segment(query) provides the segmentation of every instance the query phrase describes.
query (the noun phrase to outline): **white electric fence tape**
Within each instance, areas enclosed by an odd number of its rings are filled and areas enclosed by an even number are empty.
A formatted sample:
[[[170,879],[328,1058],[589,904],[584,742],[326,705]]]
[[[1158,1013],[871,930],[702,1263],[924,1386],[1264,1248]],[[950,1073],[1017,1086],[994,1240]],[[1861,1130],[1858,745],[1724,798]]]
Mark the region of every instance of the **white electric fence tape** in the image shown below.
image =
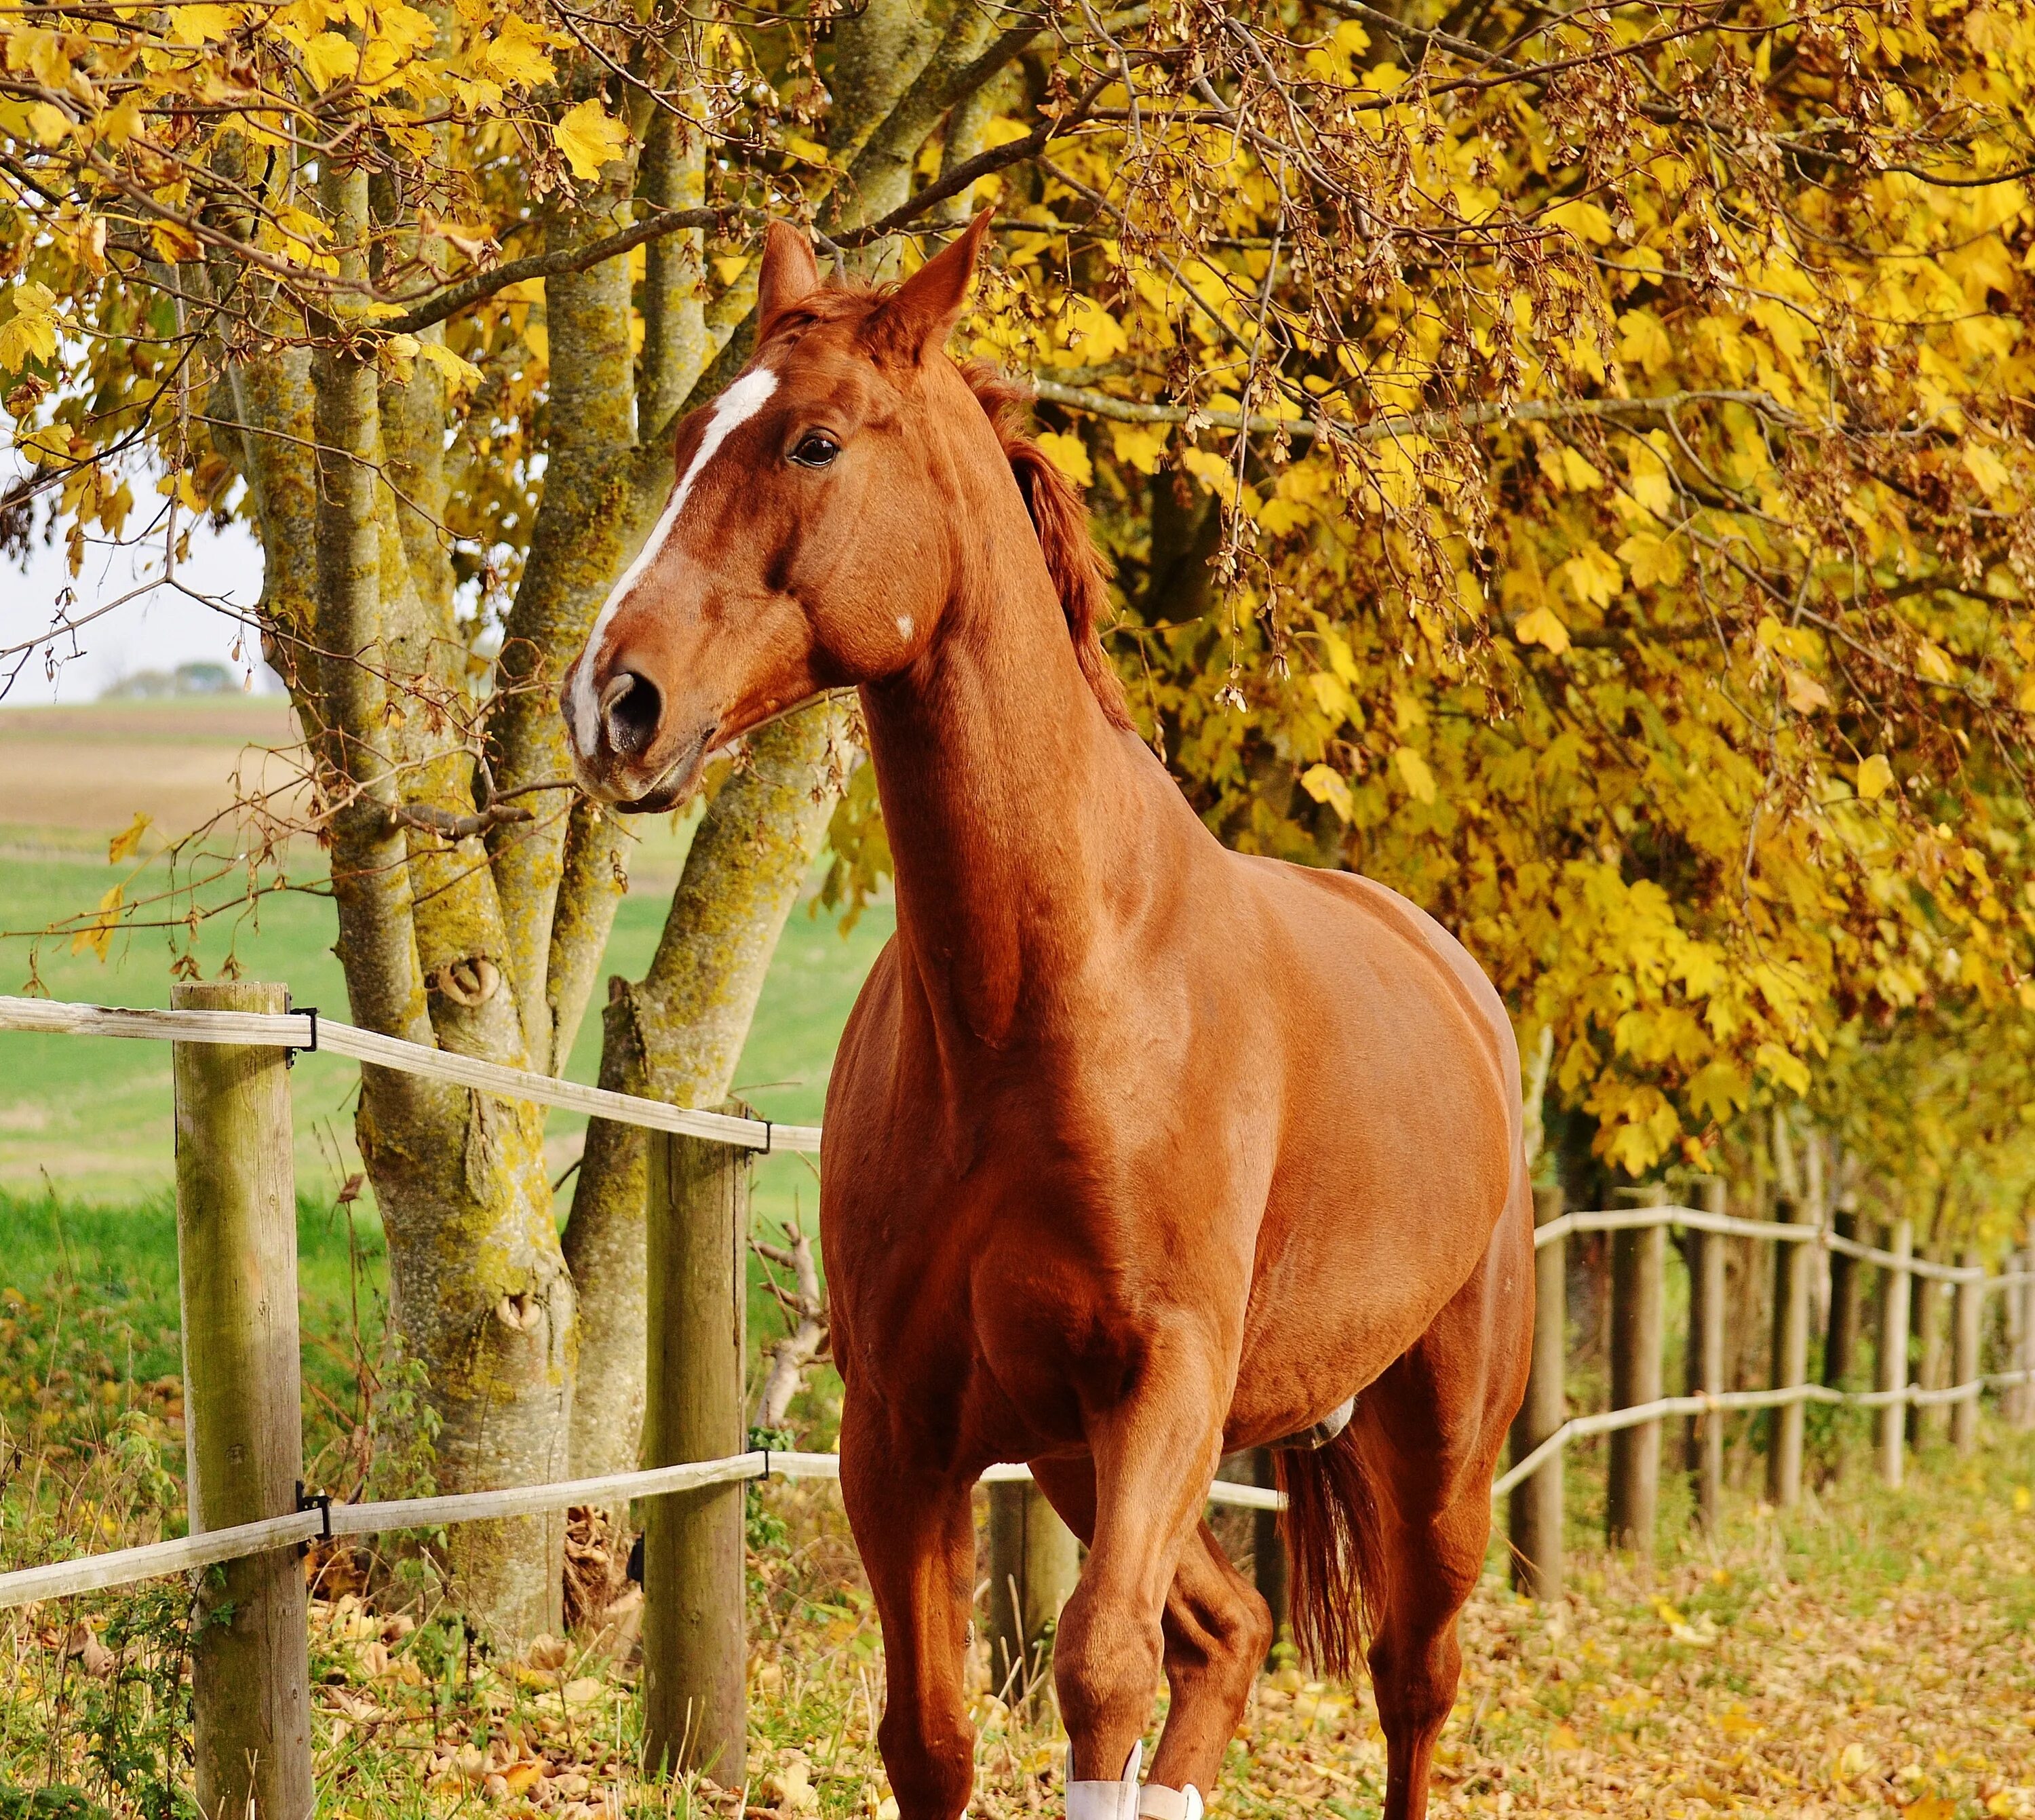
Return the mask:
[[[258,1013],[187,1010],[137,1010],[0,995],[0,1030],[284,1047],[302,1052],[332,1053],[400,1073],[444,1081],[495,1096],[576,1111],[620,1122],[687,1135],[759,1151],[818,1153],[820,1128],[680,1108],[664,1103],[547,1077],[363,1030],[311,1013]]]

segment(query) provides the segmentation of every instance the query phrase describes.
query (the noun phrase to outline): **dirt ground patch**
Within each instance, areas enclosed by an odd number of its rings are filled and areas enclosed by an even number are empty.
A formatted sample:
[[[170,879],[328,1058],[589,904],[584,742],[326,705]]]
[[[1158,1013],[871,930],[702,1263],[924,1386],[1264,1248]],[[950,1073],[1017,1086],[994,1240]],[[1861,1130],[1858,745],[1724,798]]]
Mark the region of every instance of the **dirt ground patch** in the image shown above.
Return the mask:
[[[110,702],[83,706],[0,709],[0,823],[94,833],[116,831],[142,812],[172,837],[197,828],[231,807],[238,796],[273,791],[294,803],[299,769],[288,751],[295,736],[288,705],[275,698],[219,701]]]

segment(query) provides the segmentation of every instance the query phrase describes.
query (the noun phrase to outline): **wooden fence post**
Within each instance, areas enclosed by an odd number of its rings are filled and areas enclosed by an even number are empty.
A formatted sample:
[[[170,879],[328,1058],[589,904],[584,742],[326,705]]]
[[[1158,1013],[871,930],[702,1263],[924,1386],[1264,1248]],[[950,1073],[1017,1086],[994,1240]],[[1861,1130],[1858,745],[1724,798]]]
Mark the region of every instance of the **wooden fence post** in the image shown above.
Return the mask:
[[[1953,1380],[1958,1386],[1970,1384],[1980,1377],[1984,1316],[1984,1283],[1981,1278],[1958,1282],[1955,1289]],[[1952,1439],[1958,1453],[1969,1456],[1977,1451],[1979,1435],[1980,1397],[1974,1394],[1953,1405]],[[1981,1267],[1980,1254],[1969,1247],[1958,1254],[1961,1267],[1975,1270]]]
[[[294,1156],[286,1051],[276,1048],[178,1043],[172,1045],[179,1254],[186,1402],[189,1525],[193,1533],[288,1514],[296,1508],[303,1464]],[[195,1796],[207,1820],[308,1820],[314,1802],[310,1739],[306,1585],[300,1551],[294,1546],[227,1562],[202,1575],[193,1643]],[[173,1009],[281,1013],[288,1000],[280,986],[222,982],[175,985]]]
[[[2014,1340],[2011,1368],[2020,1372],[2035,1369],[2035,1228],[2031,1228],[2029,1241],[2018,1254],[2015,1267],[2029,1279],[2007,1292],[2014,1300],[2014,1318],[2010,1325]],[[2035,1427],[2035,1382],[2024,1382],[2017,1387],[2018,1399],[2012,1407],[2013,1427],[2022,1431]]]
[[[1860,1326],[1863,1273],[1857,1259],[1834,1248],[1830,1254],[1830,1294],[1822,1381],[1829,1388],[1842,1389],[1852,1371]],[[1855,1242],[1860,1238],[1860,1221],[1855,1207],[1840,1208],[1834,1215],[1833,1230],[1836,1237]]]
[[[1721,1394],[1726,1389],[1725,1339],[1726,1239],[1723,1234],[1689,1231],[1690,1308],[1686,1387],[1687,1394]],[[1722,1411],[1713,1410],[1691,1419],[1687,1442],[1687,1461],[1696,1519],[1706,1533],[1714,1533],[1720,1514],[1724,1464],[1725,1420]],[[1722,1177],[1710,1177],[1702,1183],[1698,1197],[1702,1210],[1722,1217],[1728,1210],[1728,1184]]]
[[[1623,1409],[1655,1401],[1661,1396],[1665,1228],[1658,1225],[1612,1233],[1612,1407]],[[1654,1545],[1659,1483],[1661,1423],[1657,1420],[1612,1432],[1605,1525],[1611,1545],[1651,1556]],[[1617,1198],[1631,1206],[1661,1206],[1667,1201],[1664,1185],[1620,1190]]]
[[[1774,1309],[1771,1382],[1775,1389],[1796,1387],[1806,1382],[1809,1314],[1810,1262],[1806,1243],[1777,1240],[1774,1244]],[[1768,1498],[1775,1506],[1785,1509],[1800,1502],[1806,1405],[1796,1401],[1773,1409],[1768,1460]],[[1783,1224],[1802,1224],[1807,1211],[1804,1203],[1791,1197],[1780,1197],[1775,1205],[1776,1219]]]
[[[1559,1238],[1537,1248],[1535,1257],[1535,1323],[1528,1387],[1511,1433],[1511,1457],[1515,1465],[1559,1429],[1566,1420],[1566,1241]],[[1560,1598],[1565,1576],[1563,1520],[1564,1479],[1563,1453],[1558,1449],[1533,1475],[1514,1487],[1510,1495],[1509,1525],[1514,1585],[1524,1596],[1543,1600]],[[1557,1186],[1533,1190],[1537,1228],[1559,1217],[1564,1210],[1563,1190]]]
[[[1045,1646],[1051,1628],[1079,1579],[1079,1541],[1035,1484],[1009,1481],[987,1487],[989,1502],[988,1634],[991,1690],[1014,1707],[1037,1711],[1046,1682]]]
[[[1935,1391],[1946,1388],[1948,1359],[1945,1340],[1946,1285],[1940,1279],[1926,1275],[1916,1280],[1913,1291],[1912,1318],[1918,1342],[1915,1382],[1920,1389]],[[1913,1405],[1909,1436],[1917,1446],[1940,1443],[1948,1432],[1947,1409],[1944,1404]],[[1933,1244],[1923,1247],[1920,1255],[1926,1262],[1940,1262],[1943,1254],[1941,1247]]]
[[[1883,1268],[1879,1311],[1877,1389],[1883,1395],[1901,1393],[1908,1385],[1910,1278],[1905,1267]],[[1879,1408],[1879,1470],[1883,1484],[1898,1488],[1904,1477],[1907,1408],[1904,1401],[1890,1401]],[[1903,1262],[1913,1254],[1913,1230],[1910,1220],[1901,1218],[1888,1230],[1884,1248]]]
[[[1254,1513],[1254,1580],[1257,1589],[1270,1607],[1273,1626],[1273,1650],[1276,1653],[1281,1644],[1291,1644],[1290,1567],[1276,1510],[1262,1510]],[[1270,1448],[1253,1450],[1254,1480],[1261,1488],[1276,1489],[1277,1472]]]
[[[750,1152],[681,1134],[649,1134],[647,1369],[643,1463],[652,1467],[736,1455],[746,1448],[743,1381]],[[742,1788],[745,1774],[745,1485],[738,1483],[646,1499],[643,1639],[645,1761],[653,1773],[704,1773],[724,1788]],[[733,1102],[720,1109],[742,1115],[749,1109]]]

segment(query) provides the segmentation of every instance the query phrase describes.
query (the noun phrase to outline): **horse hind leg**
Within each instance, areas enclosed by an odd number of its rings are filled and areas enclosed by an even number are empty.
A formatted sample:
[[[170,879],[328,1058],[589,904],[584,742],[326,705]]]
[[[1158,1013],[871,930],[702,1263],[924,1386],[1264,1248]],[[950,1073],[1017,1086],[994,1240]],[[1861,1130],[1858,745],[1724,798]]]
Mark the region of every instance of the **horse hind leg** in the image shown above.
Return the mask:
[[[1523,1389],[1532,1303],[1516,1292],[1530,1277],[1530,1242],[1503,1227],[1478,1270],[1420,1340],[1362,1394],[1349,1427],[1318,1453],[1277,1456],[1289,1502],[1287,1520],[1296,1640],[1325,1671],[1347,1679],[1364,1641],[1387,1756],[1387,1788],[1381,1820],[1423,1820],[1435,1747],[1454,1705],[1461,1676],[1458,1614],[1476,1584],[1489,1537],[1491,1472]]]
[[[1140,1812],[1164,1820],[1184,1820],[1195,1811],[1183,1793],[1192,1788],[1205,1799],[1212,1792],[1225,1754],[1273,1639],[1273,1615],[1265,1600],[1235,1568],[1205,1521],[1182,1552],[1163,1616],[1164,1668],[1172,1699]],[[1177,1804],[1163,1799],[1175,1790],[1183,1793]]]

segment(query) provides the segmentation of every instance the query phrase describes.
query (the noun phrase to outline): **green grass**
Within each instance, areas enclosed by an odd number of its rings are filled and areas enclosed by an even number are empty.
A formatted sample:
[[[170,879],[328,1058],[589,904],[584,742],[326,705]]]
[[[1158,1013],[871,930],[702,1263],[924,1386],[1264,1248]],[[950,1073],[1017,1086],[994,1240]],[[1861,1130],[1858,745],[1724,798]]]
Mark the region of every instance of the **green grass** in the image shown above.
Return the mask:
[[[160,1043],[0,1034],[0,1187],[22,1194],[51,1186],[66,1198],[133,1201],[165,1188],[172,1172],[168,1050]],[[796,911],[774,960],[736,1077],[736,1088],[765,1115],[788,1122],[819,1122],[831,1059],[854,995],[894,923],[888,906],[875,906],[845,938],[834,921]],[[344,981],[333,953],[332,909],[322,896],[287,891],[200,924],[194,953],[208,977],[231,963],[243,977],[287,983],[298,1002],[345,1016]],[[72,954],[69,940],[0,939],[0,990],[37,988],[55,998],[140,1006],[166,1006],[176,950],[168,931],[120,935],[103,964],[92,952]],[[0,829],[0,928],[30,931],[91,907],[127,869],[107,867],[103,844],[41,834],[31,844]],[[306,1059],[292,1073],[299,1186],[307,1195],[327,1199],[358,1164],[350,1128],[357,1070],[338,1059]],[[639,978],[653,952],[668,901],[668,889],[625,897],[604,961],[604,971]],[[754,1193],[759,1216],[773,1220],[814,1207],[814,1174],[800,1159],[785,1156],[761,1166]],[[597,1002],[583,1022],[566,1073],[582,1082],[596,1078],[600,1033]],[[577,1150],[585,1119],[554,1111],[547,1138],[559,1170]],[[652,848],[659,877],[675,872],[675,844],[668,835]],[[203,896],[224,902],[235,888],[224,880]]]

